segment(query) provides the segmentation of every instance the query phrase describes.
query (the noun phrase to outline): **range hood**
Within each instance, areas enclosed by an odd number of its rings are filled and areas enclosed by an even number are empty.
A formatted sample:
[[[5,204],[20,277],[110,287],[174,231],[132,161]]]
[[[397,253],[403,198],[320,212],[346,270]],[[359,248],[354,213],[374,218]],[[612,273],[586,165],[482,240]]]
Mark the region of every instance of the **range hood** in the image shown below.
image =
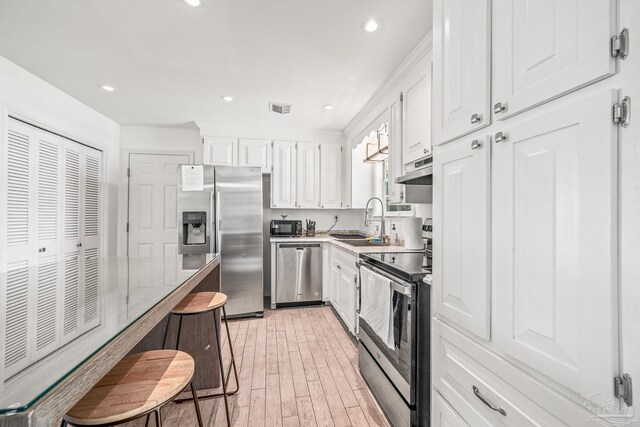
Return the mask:
[[[419,161],[414,164],[415,169],[412,171],[401,176],[396,178],[395,182],[400,184],[411,185],[425,185],[432,186],[432,176],[433,172],[432,157],[430,157]]]

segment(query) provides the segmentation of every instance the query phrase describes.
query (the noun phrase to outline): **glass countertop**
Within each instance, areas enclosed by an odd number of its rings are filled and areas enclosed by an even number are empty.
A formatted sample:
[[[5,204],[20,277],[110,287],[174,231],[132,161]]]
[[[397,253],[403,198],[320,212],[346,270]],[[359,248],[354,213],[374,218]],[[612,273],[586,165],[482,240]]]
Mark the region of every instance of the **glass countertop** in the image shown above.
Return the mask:
[[[62,262],[42,263],[33,267],[15,266],[0,274],[0,289],[3,295],[0,306],[0,414],[24,411],[93,355],[218,256],[217,254],[204,254],[141,258],[103,258],[67,259]]]

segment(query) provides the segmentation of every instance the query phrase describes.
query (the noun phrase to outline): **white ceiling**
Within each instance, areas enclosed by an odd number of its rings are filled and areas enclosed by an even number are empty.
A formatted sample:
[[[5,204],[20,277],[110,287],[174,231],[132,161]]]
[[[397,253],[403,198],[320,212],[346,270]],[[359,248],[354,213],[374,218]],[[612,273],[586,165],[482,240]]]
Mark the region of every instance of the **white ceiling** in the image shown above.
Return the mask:
[[[183,125],[195,121],[267,126],[281,125],[300,128],[342,130],[394,70],[431,28],[432,0],[206,0],[205,8],[193,9],[178,0],[0,0],[0,54],[120,123],[168,126]],[[267,105],[269,101],[293,103],[292,113],[285,116],[269,113]],[[380,29],[373,34],[361,30],[362,22],[371,16],[380,21]],[[107,93],[98,87],[101,83],[117,87],[115,93]],[[228,94],[234,96],[234,103],[223,102],[220,97]],[[330,113],[321,107],[330,103],[336,107]]]

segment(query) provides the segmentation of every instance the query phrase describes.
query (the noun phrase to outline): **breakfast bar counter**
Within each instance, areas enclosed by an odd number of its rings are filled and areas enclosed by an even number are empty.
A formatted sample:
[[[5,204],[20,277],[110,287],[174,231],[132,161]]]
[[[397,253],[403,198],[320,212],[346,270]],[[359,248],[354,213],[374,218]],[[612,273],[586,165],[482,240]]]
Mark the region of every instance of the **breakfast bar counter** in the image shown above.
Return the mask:
[[[92,258],[73,265],[66,261],[10,270],[0,274],[0,283],[7,298],[0,302],[2,334],[0,344],[0,426],[52,426],[123,357],[133,351],[161,347],[165,319],[170,310],[189,293],[195,290],[219,290],[220,254],[203,254],[142,258]],[[210,319],[204,330],[189,334],[186,328],[182,331],[181,349],[192,354],[196,362],[198,388],[209,388],[217,385],[217,358],[212,333],[205,332],[214,328]],[[169,347],[176,345],[169,335]]]

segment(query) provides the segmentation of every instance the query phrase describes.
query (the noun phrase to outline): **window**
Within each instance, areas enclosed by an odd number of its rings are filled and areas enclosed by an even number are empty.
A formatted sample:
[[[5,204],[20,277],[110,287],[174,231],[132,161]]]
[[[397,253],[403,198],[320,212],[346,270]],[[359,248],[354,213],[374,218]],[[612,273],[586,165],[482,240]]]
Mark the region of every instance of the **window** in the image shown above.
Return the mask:
[[[382,163],[383,173],[383,199],[385,202],[385,215],[409,216],[413,214],[413,206],[410,204],[391,204],[389,201],[389,171],[388,160],[384,160]]]

